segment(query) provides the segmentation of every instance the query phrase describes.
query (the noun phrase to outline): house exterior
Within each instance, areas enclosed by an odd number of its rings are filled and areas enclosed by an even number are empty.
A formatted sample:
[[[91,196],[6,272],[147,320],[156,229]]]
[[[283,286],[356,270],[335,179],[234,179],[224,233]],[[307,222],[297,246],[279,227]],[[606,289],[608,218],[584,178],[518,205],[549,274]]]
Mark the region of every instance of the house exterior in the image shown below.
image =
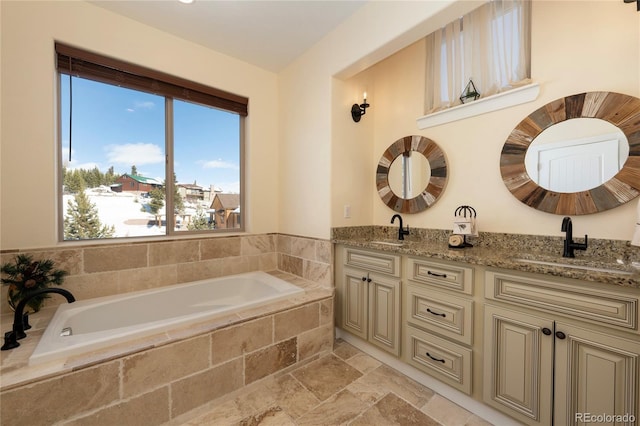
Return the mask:
[[[125,192],[129,191],[144,192],[152,191],[150,190],[157,188],[162,187],[162,183],[157,180],[158,179],[144,177],[139,175],[123,174],[116,180],[116,184],[119,184],[121,189],[116,192]]]
[[[214,198],[209,211],[211,220],[215,220],[217,230],[218,229],[225,229],[238,228],[240,225],[239,194],[225,194],[217,193]]]
[[[201,201],[205,199],[204,189],[200,186],[195,184],[177,184],[178,190],[181,197],[185,200],[189,202],[194,202]]]

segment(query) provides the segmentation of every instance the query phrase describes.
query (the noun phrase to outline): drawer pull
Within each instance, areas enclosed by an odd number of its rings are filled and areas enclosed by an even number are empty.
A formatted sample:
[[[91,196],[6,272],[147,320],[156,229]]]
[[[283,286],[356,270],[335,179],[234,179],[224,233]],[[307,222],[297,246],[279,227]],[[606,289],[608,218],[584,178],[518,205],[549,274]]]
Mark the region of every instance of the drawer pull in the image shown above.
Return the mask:
[[[431,308],[427,308],[426,310],[427,312],[432,314],[433,315],[440,316],[444,318],[446,317],[446,314],[442,313],[438,313],[431,310],[429,309]]]
[[[426,356],[427,356],[433,360],[438,362],[445,363],[445,360],[443,359],[439,359],[434,357],[427,352],[426,351]]]
[[[448,276],[445,274],[435,273],[428,270],[427,273],[429,275],[442,278],[446,278]]]

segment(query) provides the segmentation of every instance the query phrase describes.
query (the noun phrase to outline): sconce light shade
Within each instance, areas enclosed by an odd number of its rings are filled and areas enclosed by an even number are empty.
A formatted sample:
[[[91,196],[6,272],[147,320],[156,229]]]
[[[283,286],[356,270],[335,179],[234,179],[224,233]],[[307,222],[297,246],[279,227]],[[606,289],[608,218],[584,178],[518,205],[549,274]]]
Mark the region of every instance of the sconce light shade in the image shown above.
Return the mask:
[[[351,114],[354,121],[355,122],[359,122],[363,114],[364,116],[366,112],[366,108],[370,107],[370,104],[367,103],[366,98],[366,93],[362,104],[353,104],[352,108],[351,109]]]

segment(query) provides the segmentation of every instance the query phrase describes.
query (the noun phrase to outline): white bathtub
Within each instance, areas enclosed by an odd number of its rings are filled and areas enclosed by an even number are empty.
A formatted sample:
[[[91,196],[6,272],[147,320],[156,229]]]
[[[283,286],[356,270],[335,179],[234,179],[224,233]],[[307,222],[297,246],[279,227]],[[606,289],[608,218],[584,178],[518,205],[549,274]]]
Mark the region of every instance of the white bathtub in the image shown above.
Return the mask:
[[[112,296],[103,297],[61,304],[58,308],[29,360],[30,365],[65,359],[70,356],[88,352],[133,339],[152,335],[174,326],[181,326],[210,319],[222,314],[226,314],[293,296],[305,291],[298,287],[264,272],[252,272],[223,277]]]

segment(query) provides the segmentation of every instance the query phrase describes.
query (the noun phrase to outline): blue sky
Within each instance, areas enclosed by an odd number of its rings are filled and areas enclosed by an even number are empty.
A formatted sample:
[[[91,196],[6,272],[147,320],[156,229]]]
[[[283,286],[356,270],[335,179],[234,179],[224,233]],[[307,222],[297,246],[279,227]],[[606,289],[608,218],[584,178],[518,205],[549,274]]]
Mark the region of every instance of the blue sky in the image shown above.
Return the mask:
[[[73,95],[72,161],[69,163],[69,76],[61,75],[61,86],[62,160],[65,167],[91,169],[96,166],[104,173],[113,165],[116,174],[130,173],[132,164],[136,166],[139,175],[165,180],[165,119],[165,101],[163,97],[74,77],[72,85]],[[239,192],[239,115],[187,102],[174,100],[174,166],[178,183],[195,183],[206,188],[212,184],[226,192]]]

